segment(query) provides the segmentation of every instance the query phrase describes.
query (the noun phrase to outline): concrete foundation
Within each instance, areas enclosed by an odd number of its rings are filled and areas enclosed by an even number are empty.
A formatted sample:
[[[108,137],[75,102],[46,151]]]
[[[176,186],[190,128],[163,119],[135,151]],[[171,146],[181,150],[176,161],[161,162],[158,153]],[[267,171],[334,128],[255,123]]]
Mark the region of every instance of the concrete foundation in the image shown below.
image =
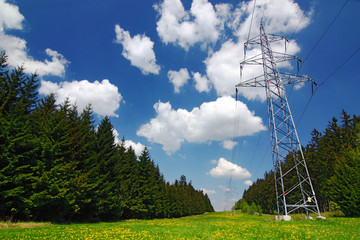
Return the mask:
[[[278,221],[283,221],[281,220],[286,221],[291,221],[291,216],[287,215],[283,216],[278,215],[274,217],[276,218],[275,219]]]

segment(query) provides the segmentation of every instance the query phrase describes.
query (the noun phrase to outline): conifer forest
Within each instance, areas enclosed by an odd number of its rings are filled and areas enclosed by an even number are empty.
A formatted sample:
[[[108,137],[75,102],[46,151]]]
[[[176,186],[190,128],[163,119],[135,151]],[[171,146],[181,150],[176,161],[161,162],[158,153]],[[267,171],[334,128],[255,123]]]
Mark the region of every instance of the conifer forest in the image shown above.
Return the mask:
[[[341,210],[345,216],[360,216],[360,116],[350,115],[343,110],[340,116],[340,120],[334,116],[324,131],[320,132],[315,129],[311,132],[312,139],[304,148],[304,154],[316,195],[320,210],[321,212],[332,211],[337,211]],[[274,171],[269,171],[264,174],[264,178],[258,179],[248,189],[244,191],[243,198],[236,203],[235,208],[247,211],[255,207],[265,213],[276,213],[276,202],[274,178]],[[292,155],[288,154],[287,158],[282,164],[282,168],[285,172],[293,162]],[[296,180],[296,174],[293,174],[292,179]],[[290,184],[284,183],[285,186]]]
[[[166,182],[159,168],[151,158],[146,148],[138,158],[131,147],[126,150],[124,142],[115,145],[112,125],[108,117],[104,117],[100,124],[96,126],[92,110],[90,105],[81,112],[67,101],[57,106],[53,93],[40,100],[37,92],[38,82],[36,74],[26,75],[22,66],[11,70],[7,65],[7,55],[1,52],[0,57],[0,219],[15,221],[21,220],[66,222],[77,221],[111,221],[127,219],[142,219],[180,217],[214,211],[207,194],[197,190],[182,176],[173,183]]]

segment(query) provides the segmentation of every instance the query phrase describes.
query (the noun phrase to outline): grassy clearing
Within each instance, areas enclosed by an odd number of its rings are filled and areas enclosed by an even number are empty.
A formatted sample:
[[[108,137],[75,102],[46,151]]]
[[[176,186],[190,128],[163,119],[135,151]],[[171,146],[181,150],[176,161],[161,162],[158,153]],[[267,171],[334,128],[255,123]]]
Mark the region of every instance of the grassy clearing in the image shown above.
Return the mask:
[[[109,223],[85,224],[55,225],[45,225],[34,228],[0,229],[0,239],[360,239],[360,218],[328,217],[327,220],[305,220],[303,216],[293,215],[293,221],[289,222],[281,222],[275,221],[273,216],[256,216],[244,215],[239,213],[235,216],[230,216],[228,212],[220,212],[176,219],[139,220]]]

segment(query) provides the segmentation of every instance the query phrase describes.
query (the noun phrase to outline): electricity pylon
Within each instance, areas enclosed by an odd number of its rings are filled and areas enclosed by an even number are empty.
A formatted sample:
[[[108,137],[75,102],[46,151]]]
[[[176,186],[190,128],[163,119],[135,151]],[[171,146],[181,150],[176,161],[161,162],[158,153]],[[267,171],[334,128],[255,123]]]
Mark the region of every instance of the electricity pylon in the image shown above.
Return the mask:
[[[313,82],[312,78],[303,77],[279,72],[276,65],[278,63],[297,59],[299,67],[300,60],[298,57],[282,53],[271,51],[270,43],[281,40],[285,40],[285,49],[287,40],[285,37],[275,35],[267,34],[261,21],[260,28],[260,35],[247,41],[244,45],[245,49],[244,56],[248,47],[254,45],[260,45],[261,49],[261,54],[252,57],[244,60],[240,65],[240,70],[242,75],[243,66],[247,64],[254,65],[262,65],[264,74],[260,76],[245,81],[241,81],[235,87],[264,87],[266,91],[268,115],[272,150],[272,154],[275,182],[278,215],[277,219],[291,220],[291,218],[288,214],[302,208],[309,218],[309,212],[315,213],[321,216],[317,201],[304,156],[285,92],[284,85],[301,83],[309,81]],[[286,215],[281,217],[282,214]]]

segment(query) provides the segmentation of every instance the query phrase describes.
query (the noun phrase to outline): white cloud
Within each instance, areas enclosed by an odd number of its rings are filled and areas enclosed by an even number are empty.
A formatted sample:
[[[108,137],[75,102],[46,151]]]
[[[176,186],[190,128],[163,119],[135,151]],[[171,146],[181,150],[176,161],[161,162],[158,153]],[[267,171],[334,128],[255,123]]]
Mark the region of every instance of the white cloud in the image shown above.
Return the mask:
[[[234,95],[235,91],[235,85],[241,81],[247,80],[256,77],[263,75],[263,66],[245,65],[242,73],[242,77],[240,80],[240,64],[243,60],[244,47],[242,43],[235,43],[230,40],[221,45],[220,50],[211,54],[204,62],[206,65],[206,72],[218,95],[222,96],[227,95]],[[239,88],[239,93],[248,99],[253,100],[257,99],[263,101],[266,99],[265,90],[261,87],[257,88],[249,87]],[[260,50],[256,48],[247,50],[247,56],[250,57],[260,54]],[[272,46],[274,51],[280,52],[284,52],[284,46],[281,42]],[[290,54],[296,53],[300,49],[296,44],[292,44],[287,52]],[[282,67],[291,68],[290,63],[283,63],[277,67]]]
[[[108,115],[109,116],[119,116],[114,112],[119,108],[122,97],[118,91],[118,87],[112,84],[105,78],[102,82],[96,81],[92,83],[86,80],[69,82],[62,82],[58,84],[47,81],[42,80],[40,89],[38,93],[48,95],[46,94],[54,93],[56,98],[56,104],[62,104],[67,97],[69,99],[71,104],[76,104],[80,112],[83,109],[90,103],[91,103],[94,112],[102,116]]]
[[[218,51],[211,54],[204,62],[206,66],[206,72],[209,79],[213,85],[216,91],[219,96],[230,95],[235,95],[235,85],[239,83],[240,75],[240,63],[243,59],[243,51],[244,47],[243,44],[235,43],[231,40],[222,44],[221,49]],[[249,99],[258,99],[265,100],[265,93],[264,89],[260,88],[242,88],[240,90],[243,95]],[[258,67],[247,68],[244,70],[243,79],[247,79],[253,77],[258,76],[262,74],[262,66],[256,66]],[[254,50],[250,52],[257,51]]]
[[[250,186],[254,183],[250,180],[247,180],[243,183],[247,186]]]
[[[186,68],[182,68],[178,71],[174,71],[170,70],[167,75],[170,81],[174,86],[174,92],[176,93],[180,93],[180,88],[187,83],[187,82],[190,78],[188,71]]]
[[[312,11],[308,11],[307,15],[303,16],[303,12],[297,3],[292,0],[269,0],[265,1],[256,1],[256,8],[253,17],[250,38],[259,35],[259,29],[261,20],[263,19],[265,30],[269,33],[276,33],[280,34],[285,33],[292,33],[297,29],[299,31],[307,26],[311,20]],[[254,4],[254,0],[252,0],[247,2],[243,1],[231,12],[231,8],[222,7],[222,15],[228,16],[225,21],[227,27],[233,31],[234,35],[238,37],[241,41],[245,41],[248,36]]]
[[[217,18],[218,18],[220,22],[219,27],[220,30],[224,30],[225,26],[225,23],[228,22],[229,17],[231,17],[231,11],[232,5],[230,4],[226,4],[222,3],[220,4],[216,4],[215,7]]]
[[[239,81],[240,75],[239,64],[243,60],[244,52],[244,47],[243,43],[247,40],[253,8],[254,0],[246,2],[244,1],[234,7],[230,4],[218,4],[214,6],[206,0],[193,0],[190,11],[185,10],[181,0],[165,0],[154,6],[159,14],[159,19],[157,23],[157,30],[160,37],[165,44],[172,43],[181,47],[187,50],[196,43],[200,43],[204,46],[209,46],[210,42],[214,46],[220,40],[220,49],[209,49],[209,53],[204,62],[206,66],[206,74],[208,75],[203,77],[199,74],[193,74],[196,82],[196,89],[200,92],[209,92],[211,83],[219,96],[232,95],[236,94],[234,87]],[[311,10],[303,18],[303,12],[297,3],[291,0],[269,0],[267,1],[257,1],[251,28],[250,38],[259,35],[260,20],[263,16],[265,29],[269,33],[292,33],[297,29],[298,32],[309,24],[311,19]],[[254,89],[246,88],[242,88],[239,93],[249,99],[257,99],[264,101],[266,98],[264,89],[260,88]],[[262,66],[250,67],[247,66],[244,70],[242,80],[246,80],[263,74]],[[287,52],[289,54],[294,54],[301,50],[293,39]],[[284,52],[284,45],[279,43],[272,46],[274,51]],[[249,49],[246,56],[253,56],[261,52],[259,49]],[[291,68],[290,63],[282,63],[277,66]],[[220,34],[225,30],[227,34]]]
[[[239,101],[236,104],[236,100],[226,95],[212,102],[206,102],[195,108],[190,112],[185,109],[180,109],[174,110],[169,102],[165,103],[159,102],[153,105],[157,115],[148,123],[141,126],[136,135],[146,137],[149,142],[159,143],[163,145],[163,149],[169,155],[180,149],[181,145],[184,141],[201,143],[209,141],[223,141],[234,136],[234,129],[235,111],[242,124],[235,137],[251,135],[255,133],[266,129],[262,122],[261,118],[255,116],[253,112],[250,112],[245,104]]]
[[[6,34],[6,30],[11,29],[22,30],[23,28],[22,24],[24,17],[19,11],[18,6],[11,4],[7,3],[6,4],[4,0],[0,0],[0,50],[5,50],[8,57],[8,64],[14,67],[19,66],[23,66],[26,73],[36,73],[40,76],[51,75],[60,76],[64,76],[66,67],[70,62],[64,58],[64,56],[57,52],[48,48],[45,51],[46,55],[51,59],[49,60],[47,59],[43,61],[34,60],[31,56],[28,55],[27,42],[23,39],[12,35]]]
[[[210,92],[210,83],[206,76],[202,76],[200,73],[196,72],[197,73],[192,73],[195,83],[195,87],[197,91],[201,93],[202,92]]]
[[[206,47],[209,43],[215,43],[219,37],[219,32],[218,27],[221,22],[217,17],[214,7],[206,0],[193,0],[190,11],[185,11],[185,10],[180,0],[164,0],[162,3],[154,6],[155,10],[159,13],[160,17],[157,23],[157,33],[165,44],[171,43],[176,44],[187,50],[196,43],[201,43],[202,47]]]
[[[239,143],[231,140],[226,140],[221,143],[223,147],[224,148],[230,150],[231,150]]]
[[[131,66],[132,65],[139,68],[143,74],[147,75],[151,73],[157,75],[160,71],[160,66],[156,64],[156,59],[155,54],[153,48],[154,44],[148,36],[142,35],[136,35],[131,37],[129,32],[122,29],[119,25],[115,25],[116,38],[115,42],[121,44],[123,47],[122,55],[131,62]]]
[[[216,178],[225,178],[242,179],[251,177],[251,173],[246,169],[242,167],[230,162],[223,158],[220,158],[216,167],[210,170],[208,174]]]
[[[0,0],[0,32],[3,32],[5,28],[6,29],[22,29],[22,21],[24,20],[24,16],[20,13],[18,6],[12,4],[6,3],[5,4],[5,0]]]
[[[136,143],[131,140],[125,140],[125,147],[126,149],[130,148],[130,145],[135,152],[136,156],[140,156],[144,150],[145,149],[145,145],[141,144],[140,142]]]
[[[121,142],[120,138],[119,140],[119,135],[118,131],[114,128],[112,130],[114,138],[115,145],[116,144],[120,144]]]
[[[216,191],[214,190],[209,190],[202,188],[199,189],[202,191],[204,192],[202,193],[209,195],[216,194]]]
[[[136,143],[131,140],[125,140],[124,143],[124,147],[127,149],[131,148],[129,147],[131,146],[134,151],[136,156],[140,156],[145,148],[145,145],[141,144],[140,142]],[[121,144],[121,140],[119,139],[119,135],[118,131],[114,128],[113,127],[113,132],[115,143],[116,144]]]

